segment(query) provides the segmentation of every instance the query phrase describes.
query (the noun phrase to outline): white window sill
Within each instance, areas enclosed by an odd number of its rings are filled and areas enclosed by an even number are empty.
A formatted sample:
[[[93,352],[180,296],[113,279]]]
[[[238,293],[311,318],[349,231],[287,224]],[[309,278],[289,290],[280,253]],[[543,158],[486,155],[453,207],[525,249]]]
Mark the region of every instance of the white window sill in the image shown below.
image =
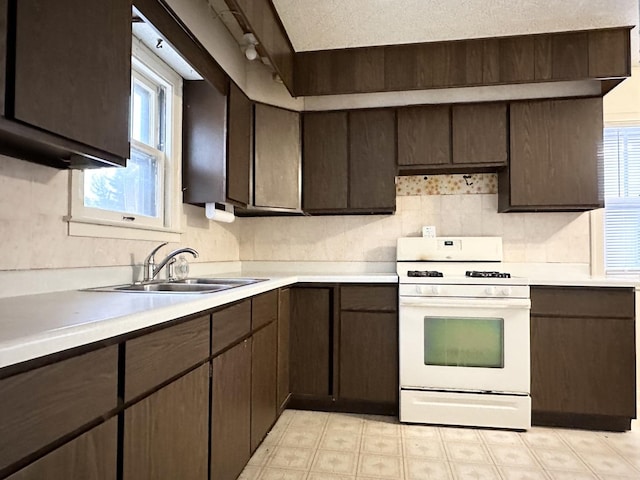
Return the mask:
[[[181,239],[182,232],[177,230],[163,229],[141,226],[135,227],[109,224],[108,222],[98,223],[94,220],[83,219],[79,218],[68,218],[68,236],[104,238],[110,238],[132,240],[164,241],[168,242],[179,243]]]

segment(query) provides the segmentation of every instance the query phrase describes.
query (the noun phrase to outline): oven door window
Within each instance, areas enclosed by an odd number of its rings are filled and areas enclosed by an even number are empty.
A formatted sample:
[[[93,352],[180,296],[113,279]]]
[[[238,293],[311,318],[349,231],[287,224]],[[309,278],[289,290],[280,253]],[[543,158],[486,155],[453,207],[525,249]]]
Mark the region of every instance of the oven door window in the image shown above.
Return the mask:
[[[424,317],[424,365],[438,366],[500,368],[504,368],[504,318],[442,317]]]

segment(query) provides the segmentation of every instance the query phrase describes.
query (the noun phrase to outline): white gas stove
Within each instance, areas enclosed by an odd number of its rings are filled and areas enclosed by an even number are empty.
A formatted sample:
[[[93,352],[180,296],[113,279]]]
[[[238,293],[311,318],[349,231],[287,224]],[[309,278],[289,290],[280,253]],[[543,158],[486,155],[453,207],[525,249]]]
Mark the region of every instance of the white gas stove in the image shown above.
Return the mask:
[[[529,288],[527,278],[514,278],[500,269],[502,257],[502,242],[500,237],[449,237],[445,238],[402,238],[398,240],[397,271],[400,281],[399,291],[400,353],[400,421],[407,422],[526,429],[530,427]]]

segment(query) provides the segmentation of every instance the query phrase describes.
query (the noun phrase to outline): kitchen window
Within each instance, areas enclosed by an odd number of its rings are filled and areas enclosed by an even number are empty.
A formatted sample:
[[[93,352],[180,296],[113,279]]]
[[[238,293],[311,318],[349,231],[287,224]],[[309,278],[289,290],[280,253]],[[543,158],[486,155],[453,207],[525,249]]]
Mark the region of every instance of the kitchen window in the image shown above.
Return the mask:
[[[133,46],[130,115],[130,157],[125,168],[112,167],[72,172],[69,229],[69,235],[174,241],[180,241],[180,147],[182,115],[182,77],[172,69],[134,37]]]
[[[640,274],[640,126],[612,126],[604,128],[604,191],[605,195],[604,230],[605,268],[607,274]]]

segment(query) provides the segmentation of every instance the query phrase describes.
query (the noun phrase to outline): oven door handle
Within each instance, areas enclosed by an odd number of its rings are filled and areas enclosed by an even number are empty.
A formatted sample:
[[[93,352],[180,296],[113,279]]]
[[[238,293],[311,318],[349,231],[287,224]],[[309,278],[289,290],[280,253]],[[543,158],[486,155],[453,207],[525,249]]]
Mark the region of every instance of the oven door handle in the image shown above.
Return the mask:
[[[445,299],[439,299],[431,297],[400,297],[399,302],[399,306],[418,307],[451,308],[480,308],[503,309],[512,309],[516,308],[523,309],[530,309],[531,303],[529,299],[517,298],[504,298],[496,299],[492,298],[482,299],[463,299],[459,298],[454,300],[449,298]]]

